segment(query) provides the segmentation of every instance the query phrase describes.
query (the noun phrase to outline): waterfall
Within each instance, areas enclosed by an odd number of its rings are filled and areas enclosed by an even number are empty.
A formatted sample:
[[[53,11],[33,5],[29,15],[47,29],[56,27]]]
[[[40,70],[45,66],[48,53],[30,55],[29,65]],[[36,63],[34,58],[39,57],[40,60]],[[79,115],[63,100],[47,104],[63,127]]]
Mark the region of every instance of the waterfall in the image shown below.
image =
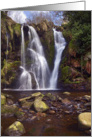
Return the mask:
[[[53,28],[54,35],[54,39],[55,53],[55,54],[54,69],[53,69],[50,80],[50,88],[55,89],[56,89],[57,85],[58,73],[60,61],[62,60],[62,54],[66,44],[65,40],[62,34],[62,32],[57,31],[54,29]]]
[[[19,89],[32,89],[32,85],[31,74],[26,70],[25,65],[25,42],[24,37],[23,26],[22,24],[21,31],[21,66],[20,67],[22,72],[20,76],[19,81],[20,84]]]
[[[33,84],[35,83],[35,89],[47,89],[51,88],[52,89],[56,89],[57,87],[58,74],[60,62],[62,59],[62,53],[65,47],[66,43],[64,38],[62,34],[62,32],[57,31],[54,29],[53,28],[54,38],[55,54],[54,67],[52,73],[50,73],[49,67],[46,59],[45,56],[42,44],[36,31],[32,26],[27,26],[29,30],[28,33],[29,39],[29,43],[27,47],[27,49],[25,49],[25,44],[23,28],[25,26],[22,26],[21,29],[21,65],[20,67],[22,72],[19,80],[20,84],[19,89],[32,89],[34,86]],[[31,63],[27,63],[25,59],[25,54],[27,58],[27,60]],[[33,79],[35,82],[32,81]],[[27,65],[28,64],[30,65]]]
[[[21,67],[22,65],[25,69],[25,42],[24,37],[23,26],[22,24],[21,31]]]
[[[29,28],[29,33],[28,31],[29,37],[29,42],[30,40],[28,48],[29,55],[31,58],[32,62],[30,66],[30,70],[34,75],[36,81],[36,85],[37,84],[39,89],[44,89],[49,87],[49,80],[50,72],[47,61],[46,60],[44,53],[43,48],[38,35],[36,31],[32,26],[28,26]]]

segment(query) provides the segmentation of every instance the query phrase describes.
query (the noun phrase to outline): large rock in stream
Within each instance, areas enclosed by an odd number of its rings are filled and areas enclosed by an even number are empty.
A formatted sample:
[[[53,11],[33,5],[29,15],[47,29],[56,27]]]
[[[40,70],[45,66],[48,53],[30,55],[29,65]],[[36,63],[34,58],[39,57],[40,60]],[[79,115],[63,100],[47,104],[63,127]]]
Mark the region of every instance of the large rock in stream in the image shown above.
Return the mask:
[[[49,109],[49,107],[43,100],[42,102],[42,97],[37,97],[34,102],[34,107],[37,112],[43,112]]]
[[[24,134],[25,132],[25,131],[24,127],[22,123],[18,121],[16,121],[6,129],[5,134],[5,135],[10,136],[19,136]]]
[[[80,114],[79,113],[78,120],[78,125],[79,129],[84,130],[92,129],[91,128],[91,112],[85,112]]]
[[[1,105],[4,105],[6,103],[6,99],[5,95],[1,94]]]

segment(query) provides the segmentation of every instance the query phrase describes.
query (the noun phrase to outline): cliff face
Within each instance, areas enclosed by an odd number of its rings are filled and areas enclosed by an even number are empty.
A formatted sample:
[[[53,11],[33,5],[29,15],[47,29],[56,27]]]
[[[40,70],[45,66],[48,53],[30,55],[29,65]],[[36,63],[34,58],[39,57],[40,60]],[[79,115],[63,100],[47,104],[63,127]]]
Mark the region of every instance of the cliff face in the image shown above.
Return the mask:
[[[16,74],[16,72],[20,63],[20,51],[21,39],[21,35],[20,28],[21,28],[20,24],[17,24],[8,17],[7,17],[6,13],[2,12],[1,15],[1,80],[2,88],[5,88],[7,84],[8,87],[12,83],[15,78]]]
[[[75,89],[90,89],[91,87],[91,80],[90,82],[91,76],[91,51],[89,50],[84,53],[83,51],[80,55],[78,52],[78,50],[80,50],[77,43],[75,46],[74,43],[72,39],[72,36],[70,32],[67,31],[69,31],[66,27],[65,28],[66,24],[63,24],[61,28],[59,28],[59,30],[62,29],[62,31],[67,43],[66,48],[63,54],[63,56],[64,56],[60,66],[59,77],[59,84],[63,83],[64,84],[67,86],[67,85]]]

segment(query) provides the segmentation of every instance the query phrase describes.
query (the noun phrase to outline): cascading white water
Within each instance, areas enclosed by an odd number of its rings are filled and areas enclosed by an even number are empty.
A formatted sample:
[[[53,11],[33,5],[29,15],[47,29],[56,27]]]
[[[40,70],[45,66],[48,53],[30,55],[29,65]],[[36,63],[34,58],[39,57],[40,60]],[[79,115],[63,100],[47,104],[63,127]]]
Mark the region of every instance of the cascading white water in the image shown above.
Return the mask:
[[[27,48],[27,50],[25,50],[25,43],[24,38],[23,25],[21,28],[21,39],[21,65],[20,67],[22,71],[22,73],[20,77],[20,85],[19,89],[32,89],[32,79],[34,79],[35,83],[35,89],[47,89],[51,88],[52,89],[56,89],[57,85],[58,73],[59,66],[61,59],[62,53],[65,47],[66,43],[64,38],[61,32],[57,31],[54,28],[53,30],[54,34],[54,38],[55,54],[54,68],[51,75],[49,68],[49,67],[44,54],[43,48],[38,35],[36,31],[32,26],[28,26],[29,30],[28,32],[29,38],[29,44]],[[27,65],[25,59],[25,52],[27,52],[27,55],[30,61],[30,66],[27,67]],[[32,78],[31,80],[31,76],[32,74]]]
[[[29,33],[28,31],[29,37],[29,41],[30,41],[28,49],[32,62],[30,68],[30,70],[34,75],[37,87],[40,89],[44,89],[49,87],[49,79],[48,79],[50,75],[50,72],[47,61],[46,61],[44,53],[43,48],[38,35],[36,31],[32,26],[28,26],[29,28]]]
[[[57,31],[54,29],[53,28],[54,35],[54,39],[55,53],[56,51],[55,55],[54,68],[51,75],[50,82],[50,88],[52,89],[56,89],[57,86],[58,72],[60,62],[62,59],[62,54],[66,44],[65,40],[62,34],[62,32]]]
[[[19,89],[32,89],[32,85],[31,74],[26,70],[25,65],[25,43],[24,38],[23,25],[21,28],[21,66],[20,67],[22,71],[22,73],[21,73],[19,81],[20,83]]]
[[[23,26],[22,24],[21,31],[21,67],[22,65],[25,69],[25,42],[24,37]]]

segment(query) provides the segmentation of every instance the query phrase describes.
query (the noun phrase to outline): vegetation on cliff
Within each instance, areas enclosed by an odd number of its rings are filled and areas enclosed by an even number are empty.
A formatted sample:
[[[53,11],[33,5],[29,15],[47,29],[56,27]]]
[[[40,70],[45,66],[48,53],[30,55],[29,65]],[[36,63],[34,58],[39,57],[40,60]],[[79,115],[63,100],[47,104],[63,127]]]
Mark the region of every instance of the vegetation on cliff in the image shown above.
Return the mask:
[[[66,83],[70,83],[70,79],[72,83],[74,80],[76,84],[78,77],[84,78],[88,79],[87,78],[91,76],[91,12],[87,11],[88,12],[76,11],[72,11],[70,12],[65,12],[63,13],[64,19],[64,21],[62,25],[63,29],[63,34],[67,42],[67,53],[65,59],[62,61],[61,66],[61,79]],[[70,73],[70,71],[68,75],[67,75],[68,71],[63,71],[69,68],[67,67],[72,67],[72,69],[74,69],[79,72],[80,72],[80,76],[78,75],[77,74],[75,78],[73,76],[69,75]],[[67,76],[67,80],[66,79],[65,75]],[[76,77],[76,81],[75,79]],[[79,82],[81,82],[80,80]],[[65,77],[65,80],[64,78]]]

